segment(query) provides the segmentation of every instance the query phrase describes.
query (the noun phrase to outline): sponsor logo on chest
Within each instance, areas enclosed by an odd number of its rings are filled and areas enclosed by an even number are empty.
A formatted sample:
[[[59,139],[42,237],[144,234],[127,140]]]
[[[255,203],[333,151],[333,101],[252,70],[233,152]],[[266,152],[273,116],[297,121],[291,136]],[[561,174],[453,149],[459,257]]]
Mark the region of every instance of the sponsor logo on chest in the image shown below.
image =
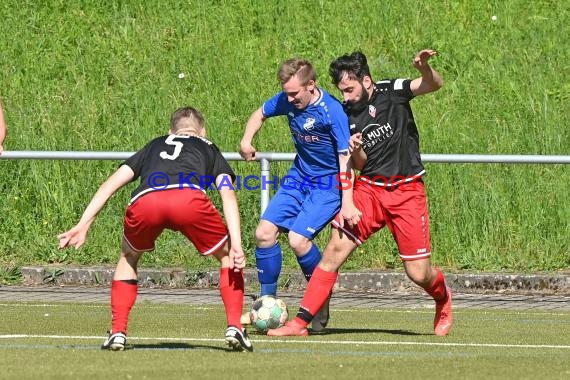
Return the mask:
[[[311,131],[314,129],[314,125],[316,121],[314,118],[309,118],[311,117],[307,118],[304,124],[303,125],[303,129],[307,131]]]
[[[370,124],[363,129],[363,148],[367,149],[372,147],[381,142],[391,137],[395,133],[390,123],[382,124]]]

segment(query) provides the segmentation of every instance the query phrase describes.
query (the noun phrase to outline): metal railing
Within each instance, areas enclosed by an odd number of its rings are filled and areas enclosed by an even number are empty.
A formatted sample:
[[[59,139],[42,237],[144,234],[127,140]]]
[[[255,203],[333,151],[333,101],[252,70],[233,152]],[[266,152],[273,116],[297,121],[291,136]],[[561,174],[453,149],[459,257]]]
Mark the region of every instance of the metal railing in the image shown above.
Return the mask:
[[[422,154],[421,158],[423,162],[442,163],[496,163],[519,164],[570,164],[570,155],[513,155],[469,154]],[[125,160],[131,156],[136,152],[109,152],[87,151],[4,151],[0,156],[0,160],[4,159],[8,160],[27,159],[58,160]],[[271,162],[278,161],[293,161],[295,157],[295,153],[263,152],[256,152],[256,160],[260,165],[260,178],[270,178]],[[260,186],[261,204],[261,214],[265,210],[269,202],[270,194],[269,188],[265,186]],[[243,161],[242,157],[236,152],[224,152],[223,155],[228,161]]]

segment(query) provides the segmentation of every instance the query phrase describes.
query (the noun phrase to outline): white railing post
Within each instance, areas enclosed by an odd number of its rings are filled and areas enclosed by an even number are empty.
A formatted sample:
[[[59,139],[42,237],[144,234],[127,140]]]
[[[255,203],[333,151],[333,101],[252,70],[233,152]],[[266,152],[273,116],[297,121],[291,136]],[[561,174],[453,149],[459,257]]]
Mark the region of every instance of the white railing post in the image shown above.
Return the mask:
[[[267,207],[269,202],[270,196],[270,186],[267,185],[268,181],[264,181],[263,178],[268,179],[269,181],[270,171],[270,161],[266,158],[260,158],[260,167],[261,175],[260,180],[261,184],[260,189],[261,187],[261,211],[260,215],[262,215]]]

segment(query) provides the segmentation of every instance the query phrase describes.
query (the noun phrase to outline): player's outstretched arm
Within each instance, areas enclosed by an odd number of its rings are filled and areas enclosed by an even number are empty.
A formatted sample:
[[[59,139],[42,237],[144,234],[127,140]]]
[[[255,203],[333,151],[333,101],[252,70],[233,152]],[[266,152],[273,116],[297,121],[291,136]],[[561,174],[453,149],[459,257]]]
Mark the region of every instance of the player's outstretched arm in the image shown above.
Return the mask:
[[[255,160],[256,149],[253,147],[252,142],[253,139],[257,133],[261,128],[265,119],[263,115],[262,108],[258,108],[250,117],[246,125],[246,128],[244,134],[240,143],[240,155],[247,161]]]
[[[134,177],[134,173],[130,167],[126,165],[122,165],[119,169],[106,180],[99,188],[86,208],[80,220],[72,229],[57,236],[59,240],[59,250],[71,246],[79,249],[85,242],[88,230],[98,214],[111,196],[117,192],[120,188],[131,181]]]
[[[242,246],[241,233],[241,223],[237,199],[234,190],[228,186],[224,186],[223,184],[231,183],[231,178],[226,174],[220,174],[216,179],[216,184],[222,200],[222,204],[224,215],[229,233],[230,241],[230,249],[229,253],[230,263],[230,269],[237,271],[241,270],[245,267],[246,261]]]
[[[437,54],[436,50],[424,49],[415,56],[412,63],[415,68],[421,73],[421,77],[412,80],[410,86],[412,93],[416,96],[422,95],[439,90],[443,85],[443,80],[440,74],[428,64],[429,59]]]

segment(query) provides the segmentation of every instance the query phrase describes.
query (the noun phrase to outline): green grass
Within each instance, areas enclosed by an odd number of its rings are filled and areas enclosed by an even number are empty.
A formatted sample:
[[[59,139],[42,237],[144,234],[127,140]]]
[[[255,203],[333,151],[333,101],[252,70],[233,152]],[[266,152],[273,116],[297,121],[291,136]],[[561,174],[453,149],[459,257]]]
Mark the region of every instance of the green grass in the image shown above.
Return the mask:
[[[303,56],[313,61],[319,73],[320,85],[337,95],[327,76],[328,65],[336,56],[359,49],[368,55],[374,78],[418,76],[410,63],[414,54],[422,48],[434,48],[440,53],[432,65],[442,73],[445,83],[440,92],[413,100],[423,153],[570,154],[569,104],[570,50],[566,48],[570,27],[570,9],[566,2],[543,0],[531,2],[517,0],[478,2],[460,1],[422,2],[403,0],[358,2],[334,1],[300,2],[241,0],[195,2],[170,0],[157,2],[76,0],[2,1],[0,31],[0,91],[9,127],[6,150],[69,150],[136,151],[150,138],[166,131],[170,113],[180,105],[193,104],[205,114],[210,137],[226,152],[237,151],[247,118],[263,101],[279,90],[276,73],[279,62],[292,56]],[[450,270],[531,272],[564,270],[570,267],[568,239],[570,232],[570,165],[545,165],[428,164],[427,188],[430,205],[434,263]],[[94,225],[87,246],[79,251],[57,252],[55,236],[73,225],[98,186],[120,162],[0,160],[0,216],[0,266],[7,272],[26,264],[114,264],[121,238],[122,214],[132,186],[116,195]],[[141,265],[198,268],[208,266],[182,238],[168,233],[158,243],[156,252],[145,256]],[[390,234],[383,230],[348,261],[346,269],[402,267]],[[269,120],[254,143],[259,151],[293,152],[285,120]],[[239,194],[243,223],[244,244],[253,265],[254,230],[259,217],[259,193],[242,190]],[[257,164],[232,163],[239,175],[258,174]],[[283,174],[288,163],[273,164],[274,174]],[[295,268],[296,262],[289,252],[284,265]],[[316,240],[322,248],[326,242],[327,230]]]
[[[110,321],[108,306],[99,304],[49,304],[3,303],[0,307],[4,322],[0,328],[0,363],[3,378],[33,379],[122,377],[127,378],[166,378],[193,377],[217,379],[231,374],[231,378],[269,377],[278,379],[297,378],[299,373],[311,378],[416,378],[429,379],[452,378],[472,379],[539,378],[558,379],[567,378],[570,368],[567,360],[570,347],[570,318],[568,314],[555,312],[460,309],[455,312],[455,324],[451,334],[444,338],[434,336],[432,328],[433,309],[334,309],[329,333],[300,338],[272,338],[255,333],[251,335],[255,351],[251,353],[226,352],[223,340],[225,318],[221,306],[158,305],[140,303],[132,311],[129,332],[131,349],[124,352],[101,352],[99,346],[103,340],[102,332]],[[8,337],[14,334],[28,335],[26,337]]]

